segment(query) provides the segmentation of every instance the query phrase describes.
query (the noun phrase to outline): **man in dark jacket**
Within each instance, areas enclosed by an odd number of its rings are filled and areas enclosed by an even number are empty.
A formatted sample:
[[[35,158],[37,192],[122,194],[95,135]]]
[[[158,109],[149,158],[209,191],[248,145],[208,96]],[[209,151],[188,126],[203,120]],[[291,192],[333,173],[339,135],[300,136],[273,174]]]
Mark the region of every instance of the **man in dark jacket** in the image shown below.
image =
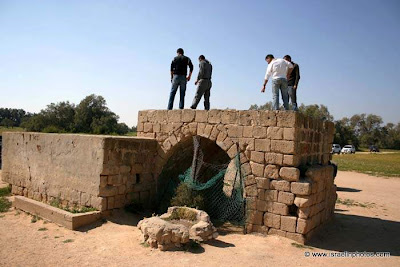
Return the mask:
[[[212,66],[210,62],[206,59],[205,59],[204,55],[200,55],[199,58],[199,71],[197,79],[194,85],[198,85],[196,93],[191,106],[192,109],[196,109],[199,102],[202,96],[204,95],[204,106],[205,110],[209,110],[210,108],[210,90],[212,86],[211,78],[212,74]]]
[[[297,93],[298,83],[300,79],[300,73],[298,64],[292,62],[290,54],[283,57],[287,61],[291,63],[294,67],[293,71],[290,74],[288,81],[288,93],[291,100],[292,108],[292,109],[296,111],[298,110],[297,101]]]
[[[193,70],[193,65],[189,57],[184,56],[184,51],[181,47],[177,51],[177,55],[172,61],[170,70],[171,74],[171,80],[172,86],[169,99],[168,108],[170,111],[173,107],[174,100],[178,87],[180,87],[180,99],[179,108],[184,110],[184,101],[187,81],[190,81]],[[190,71],[187,77],[187,69],[189,67]]]

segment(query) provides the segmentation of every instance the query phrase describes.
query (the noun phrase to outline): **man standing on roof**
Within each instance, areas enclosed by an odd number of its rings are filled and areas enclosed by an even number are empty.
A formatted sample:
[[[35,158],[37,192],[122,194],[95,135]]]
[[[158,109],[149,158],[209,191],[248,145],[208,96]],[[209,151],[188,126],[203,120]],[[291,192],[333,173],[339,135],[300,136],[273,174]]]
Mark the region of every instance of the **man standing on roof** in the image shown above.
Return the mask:
[[[180,97],[179,108],[184,110],[184,104],[186,88],[187,81],[190,81],[193,70],[193,65],[189,57],[184,56],[184,50],[180,47],[177,51],[177,55],[172,61],[170,70],[171,74],[171,80],[172,86],[170,94],[168,106],[168,110],[172,110],[175,96],[177,91],[178,87],[180,88]],[[187,77],[187,69],[189,67],[190,71]]]
[[[288,86],[287,81],[293,69],[293,65],[289,62],[283,59],[275,59],[272,54],[268,54],[265,59],[267,61],[268,65],[263,86],[260,92],[265,93],[265,88],[267,83],[270,78],[272,79],[272,84],[273,110],[279,110],[279,90],[281,92],[283,103],[285,110],[289,110],[288,97],[288,93],[287,88]]]
[[[291,57],[290,55],[286,55],[285,57],[284,55],[284,59],[289,62],[294,66],[293,70],[290,75],[288,81],[288,94],[290,98],[293,110],[298,112],[297,99],[297,90],[300,77],[300,73],[298,64],[292,62]]]
[[[199,71],[197,79],[194,85],[198,85],[196,93],[191,106],[192,109],[196,109],[198,104],[199,103],[202,96],[204,95],[204,106],[205,110],[209,110],[210,108],[210,90],[212,86],[211,78],[212,74],[212,66],[210,62],[206,59],[204,55],[200,55],[199,58]]]

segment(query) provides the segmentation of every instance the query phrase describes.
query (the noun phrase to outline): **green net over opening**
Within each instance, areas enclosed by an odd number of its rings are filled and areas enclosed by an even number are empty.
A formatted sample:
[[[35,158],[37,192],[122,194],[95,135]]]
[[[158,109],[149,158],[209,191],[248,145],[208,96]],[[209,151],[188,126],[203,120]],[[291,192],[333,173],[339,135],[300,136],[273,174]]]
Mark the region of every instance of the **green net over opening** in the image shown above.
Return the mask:
[[[227,221],[238,224],[243,225],[245,217],[245,204],[243,196],[243,183],[240,170],[240,161],[239,154],[224,164],[214,164],[211,162],[204,162],[205,156],[201,148],[199,138],[193,137],[194,151],[192,165],[182,173],[178,175],[178,179],[174,179],[170,178],[168,182],[159,195],[159,203],[169,205],[170,199],[174,196],[176,189],[180,183],[185,183],[189,188],[202,196],[204,201],[204,209],[210,216],[213,220],[223,222]]]

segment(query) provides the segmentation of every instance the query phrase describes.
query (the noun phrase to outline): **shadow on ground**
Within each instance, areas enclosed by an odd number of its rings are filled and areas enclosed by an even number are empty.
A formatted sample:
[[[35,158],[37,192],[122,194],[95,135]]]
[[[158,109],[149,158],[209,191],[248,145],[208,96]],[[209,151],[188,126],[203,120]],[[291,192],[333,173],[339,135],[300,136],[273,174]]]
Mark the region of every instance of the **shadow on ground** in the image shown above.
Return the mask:
[[[334,219],[328,224],[315,236],[307,243],[307,245],[322,249],[340,251],[347,251],[352,252],[356,251],[379,252],[390,252],[392,256],[400,256],[400,222],[378,219],[380,218],[374,218],[361,216],[336,213]]]
[[[360,192],[363,190],[351,188],[345,187],[337,187],[337,191],[346,192]]]

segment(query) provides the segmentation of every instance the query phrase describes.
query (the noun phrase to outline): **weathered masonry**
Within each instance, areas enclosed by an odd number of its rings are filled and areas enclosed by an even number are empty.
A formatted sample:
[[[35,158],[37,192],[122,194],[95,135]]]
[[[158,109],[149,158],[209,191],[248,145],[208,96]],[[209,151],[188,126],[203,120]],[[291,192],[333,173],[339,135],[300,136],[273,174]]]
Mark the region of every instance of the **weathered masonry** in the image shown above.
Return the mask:
[[[333,215],[336,198],[336,187],[334,183],[334,169],[330,162],[334,127],[333,123],[314,120],[292,111],[182,110],[148,110],[139,112],[138,129],[138,137],[120,137],[80,135],[27,133],[4,133],[3,138],[3,180],[13,185],[13,193],[45,202],[57,198],[69,205],[91,206],[103,211],[121,207],[133,200],[149,207],[153,204],[160,183],[159,176],[168,160],[182,148],[182,144],[195,136],[199,136],[212,142],[222,149],[233,160],[239,153],[241,173],[245,184],[246,210],[246,228],[248,232],[259,232],[284,236],[302,242],[308,239],[316,229]]]

